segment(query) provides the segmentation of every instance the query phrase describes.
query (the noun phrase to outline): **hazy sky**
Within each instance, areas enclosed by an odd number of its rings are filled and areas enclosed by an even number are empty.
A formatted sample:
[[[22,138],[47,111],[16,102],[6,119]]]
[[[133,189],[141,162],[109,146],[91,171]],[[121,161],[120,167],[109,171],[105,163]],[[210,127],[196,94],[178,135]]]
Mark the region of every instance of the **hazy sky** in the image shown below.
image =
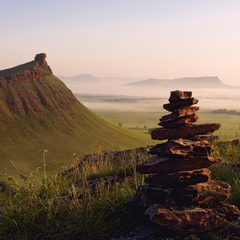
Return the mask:
[[[0,69],[9,68],[33,60],[36,53],[47,53],[47,61],[56,76],[73,76],[81,74],[91,74],[98,77],[117,76],[164,78],[172,78],[206,76],[217,76],[225,83],[231,85],[240,85],[240,0],[0,0]]]

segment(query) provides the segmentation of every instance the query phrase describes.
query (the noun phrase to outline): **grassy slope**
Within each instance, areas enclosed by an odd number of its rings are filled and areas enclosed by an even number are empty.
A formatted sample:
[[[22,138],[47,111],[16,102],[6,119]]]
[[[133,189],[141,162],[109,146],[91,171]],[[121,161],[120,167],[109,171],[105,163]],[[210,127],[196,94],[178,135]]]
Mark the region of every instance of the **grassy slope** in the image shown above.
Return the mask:
[[[16,74],[18,73],[26,70],[27,71],[33,67],[34,67],[36,63],[34,61],[30,61],[32,62],[25,63],[12,68],[6,69],[0,71],[0,77],[5,77],[11,75]]]
[[[126,149],[141,146],[146,146],[150,141],[150,137],[145,134],[139,134],[129,130],[120,127],[104,120],[92,112],[77,101],[70,104],[68,100],[72,98],[72,94],[60,80],[53,75],[44,77],[43,81],[29,82],[6,87],[7,89],[0,88],[0,95],[1,117],[8,116],[2,120],[3,129],[1,129],[0,142],[0,176],[4,173],[6,166],[8,173],[12,173],[13,169],[10,163],[12,160],[19,170],[27,173],[37,167],[42,166],[42,153],[43,149],[49,150],[46,157],[47,163],[47,170],[57,170],[72,161],[72,154],[75,153],[80,157],[87,153],[96,152],[100,150],[112,149],[117,150]],[[14,108],[10,112],[6,102],[13,101]],[[40,94],[45,102],[45,107],[42,106],[39,99]],[[22,116],[23,111],[28,112],[28,115]],[[13,69],[15,73],[17,69]],[[14,115],[12,111],[16,112]],[[37,90],[38,96],[36,94]]]

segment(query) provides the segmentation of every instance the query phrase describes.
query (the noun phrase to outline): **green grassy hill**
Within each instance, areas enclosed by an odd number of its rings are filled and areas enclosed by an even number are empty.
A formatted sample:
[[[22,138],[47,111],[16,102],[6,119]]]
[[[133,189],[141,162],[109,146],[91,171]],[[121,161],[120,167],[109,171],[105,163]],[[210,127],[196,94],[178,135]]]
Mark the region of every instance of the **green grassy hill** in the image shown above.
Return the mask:
[[[46,155],[47,167],[48,171],[58,170],[63,166],[70,164],[72,160],[72,154],[75,153],[80,158],[86,154],[109,149],[119,150],[131,148],[139,146],[145,146],[151,141],[149,135],[137,133],[118,126],[104,120],[92,112],[80,103],[68,88],[58,78],[53,75],[51,70],[46,62],[43,54],[39,54],[33,61],[13,68],[0,71],[0,175],[3,175],[5,171],[12,174],[13,170],[11,160],[22,173],[28,173],[38,167],[42,167],[42,153],[45,148],[49,151]]]

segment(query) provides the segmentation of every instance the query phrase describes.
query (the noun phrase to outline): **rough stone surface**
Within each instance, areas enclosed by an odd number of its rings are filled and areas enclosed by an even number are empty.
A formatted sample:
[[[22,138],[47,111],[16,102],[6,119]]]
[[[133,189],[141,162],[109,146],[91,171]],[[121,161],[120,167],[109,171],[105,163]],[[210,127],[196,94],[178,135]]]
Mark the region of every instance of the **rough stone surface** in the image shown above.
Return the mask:
[[[197,206],[209,206],[222,203],[223,202],[229,198],[231,193],[231,189],[230,185],[225,182],[216,180],[209,180],[208,182],[196,184],[197,185],[188,186],[189,191],[190,190],[196,190],[198,194],[197,195],[197,196],[192,199],[193,204]]]
[[[192,97],[192,92],[190,91],[183,91],[178,90],[174,91],[171,91],[170,93],[169,102],[174,102],[178,101],[182,99],[188,99]]]
[[[187,156],[197,156],[195,155],[209,156],[213,150],[213,146],[209,144],[208,140],[204,139],[193,140],[185,139],[179,138],[181,139],[171,140],[167,141],[166,143],[158,144],[150,149],[149,153],[151,154],[166,155],[172,154],[176,155]]]
[[[38,62],[43,65],[47,65],[47,64],[46,60],[45,60],[47,56],[46,55],[45,53],[39,53],[41,54],[36,54],[35,59],[33,59],[37,62]]]
[[[159,120],[161,121],[159,122],[173,121],[179,119],[179,118],[189,116],[196,113],[199,109],[199,107],[195,106],[193,107],[185,107],[178,109],[174,111],[170,114],[162,116]]]
[[[160,174],[151,175],[145,178],[145,183],[155,186],[169,187],[185,185],[191,185],[203,182],[207,182],[210,178],[210,174],[211,172],[209,169],[205,168],[203,169],[199,169],[188,171],[183,171],[171,173],[158,173]]]
[[[174,121],[160,122],[158,125],[162,126],[166,128],[173,128],[185,126],[188,124],[190,124],[196,122],[198,120],[198,116],[196,114],[192,114],[192,115],[184,117],[182,117]]]
[[[186,106],[190,106],[194,104],[197,104],[199,100],[195,98],[191,98],[187,99],[182,99],[178,101],[174,102],[171,102],[163,105],[163,108],[171,112],[173,112],[173,111]]]
[[[212,133],[220,128],[220,124],[214,123],[210,124],[206,124],[192,125],[188,125],[184,127],[169,129],[161,128],[157,128],[153,130],[151,134],[152,138],[152,139],[161,140],[171,139],[186,138],[192,137],[196,135],[199,135],[212,134]]]
[[[221,159],[216,157],[203,156],[189,157],[182,157],[178,156],[174,157],[166,156],[155,156],[150,158],[145,162],[141,164],[136,166],[137,173],[138,172],[142,174],[163,173],[172,173],[182,171],[187,171],[197,169],[205,168],[217,163],[221,162]]]
[[[155,204],[146,209],[146,213],[149,217],[151,221],[161,226],[165,226],[175,231],[182,232],[199,232],[208,231],[221,226],[224,224],[224,219],[227,215],[215,209],[205,208],[186,208],[172,207],[168,208]]]
[[[210,180],[204,183],[199,183],[195,185],[184,186],[180,187],[175,187],[175,186],[167,188],[151,186],[146,185],[140,187],[136,196],[136,203],[145,199],[145,206],[149,206],[156,203],[163,205],[186,206],[209,207],[221,203],[228,199],[230,197],[231,189],[230,185],[224,182],[215,180]]]

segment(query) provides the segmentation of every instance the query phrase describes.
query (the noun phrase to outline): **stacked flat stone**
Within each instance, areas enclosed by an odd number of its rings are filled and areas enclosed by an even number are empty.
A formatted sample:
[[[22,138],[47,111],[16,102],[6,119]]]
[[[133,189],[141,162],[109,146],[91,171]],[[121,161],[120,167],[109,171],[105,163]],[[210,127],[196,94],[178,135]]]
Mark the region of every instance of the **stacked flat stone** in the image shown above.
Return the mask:
[[[159,124],[161,127],[155,129],[151,135],[153,139],[166,141],[155,146],[150,149],[151,157],[145,162],[136,167],[137,173],[146,174],[145,181],[146,185],[139,188],[135,198],[136,201],[142,201],[141,205],[147,206],[145,214],[149,215],[151,221],[158,224],[179,232],[201,232],[214,229],[224,224],[224,220],[229,212],[229,207],[223,208],[221,204],[230,196],[231,188],[227,183],[211,179],[211,172],[208,167],[221,161],[220,158],[211,156],[213,148],[209,141],[209,135],[220,128],[220,124],[215,123],[209,124],[194,124],[198,119],[196,113],[200,108],[192,105],[198,104],[198,100],[192,97],[192,92],[184,91],[173,91],[170,95],[169,102],[162,107],[172,113],[162,117]]]

